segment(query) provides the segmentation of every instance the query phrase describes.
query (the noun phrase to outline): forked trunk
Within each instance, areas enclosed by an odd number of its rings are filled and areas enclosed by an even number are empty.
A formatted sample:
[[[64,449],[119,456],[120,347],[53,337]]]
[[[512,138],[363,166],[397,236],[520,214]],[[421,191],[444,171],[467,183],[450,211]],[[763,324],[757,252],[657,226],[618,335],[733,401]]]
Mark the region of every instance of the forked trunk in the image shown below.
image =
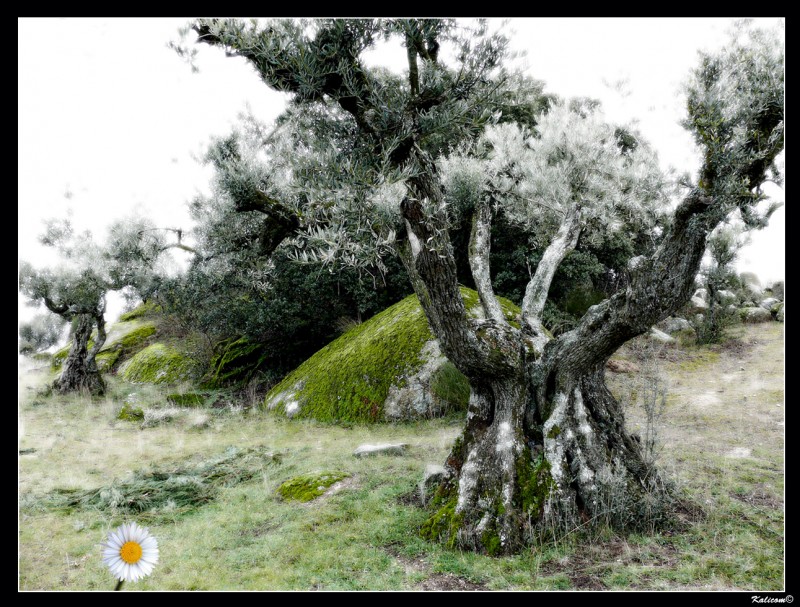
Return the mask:
[[[512,377],[473,386],[466,429],[456,442],[447,461],[445,478],[432,501],[433,513],[422,529],[423,536],[457,547],[493,554],[513,553],[534,538],[562,534],[591,523],[607,524],[615,528],[638,529],[651,528],[665,519],[668,492],[653,468],[645,463],[639,442],[625,430],[622,409],[605,386],[602,366],[580,373],[568,373],[542,361],[528,364],[527,380]]]
[[[105,334],[101,319],[97,339],[90,350],[89,341],[96,320],[91,314],[81,314],[76,317],[76,324],[69,353],[64,363],[61,375],[54,381],[53,388],[57,391],[63,393],[77,391],[86,391],[94,395],[102,395],[105,391],[105,384],[97,367],[95,357],[105,341]]]

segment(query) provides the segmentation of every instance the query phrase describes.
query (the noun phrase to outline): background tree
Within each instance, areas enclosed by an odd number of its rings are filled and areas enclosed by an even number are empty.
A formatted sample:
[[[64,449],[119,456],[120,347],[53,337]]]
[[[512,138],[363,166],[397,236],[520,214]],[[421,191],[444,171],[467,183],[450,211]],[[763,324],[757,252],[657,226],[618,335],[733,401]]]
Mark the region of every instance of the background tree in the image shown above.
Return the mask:
[[[266,194],[271,182],[268,168],[257,158],[273,148],[266,128],[248,116],[232,135],[213,141],[204,160],[214,168],[211,196],[198,196],[189,206],[196,226],[192,231],[194,255],[185,274],[162,280],[153,294],[168,313],[174,314],[186,327],[204,333],[214,345],[232,338],[244,337],[259,348],[260,371],[268,383],[295,367],[354,323],[361,322],[409,294],[410,290],[399,262],[392,258],[383,260],[380,268],[375,264],[356,267],[339,266],[310,260],[305,264],[297,264],[290,258],[289,249],[303,221],[297,211],[299,205],[284,205]],[[273,174],[281,169],[283,149],[269,152],[274,161],[268,165]]]
[[[109,228],[106,242],[102,245],[95,242],[90,232],[76,232],[68,220],[50,220],[40,240],[45,246],[52,247],[59,253],[60,264],[56,267],[37,268],[22,260],[19,270],[20,291],[27,296],[32,304],[42,303],[48,311],[67,321],[72,322],[71,346],[61,374],[55,381],[53,387],[60,392],[85,390],[93,394],[102,394],[105,390],[105,384],[94,360],[106,341],[105,320],[106,296],[109,291],[130,287],[146,292],[154,287],[156,263],[162,252],[177,245],[167,244],[163,234],[148,220],[140,217],[114,221]]]
[[[727,308],[732,302],[726,296],[729,289],[737,287],[739,281],[733,264],[739,252],[749,242],[749,235],[738,225],[721,224],[709,237],[707,246],[709,261],[701,267],[700,276],[709,297],[708,308],[701,320],[696,319],[695,326],[698,343],[721,343],[725,338],[726,330],[734,320],[736,312]]]
[[[466,426],[453,448],[424,534],[463,547],[495,553],[517,550],[531,534],[545,526],[573,526],[600,516],[619,527],[644,527],[661,515],[663,486],[656,471],[643,459],[639,443],[625,429],[623,411],[604,384],[604,363],[618,347],[676,310],[689,299],[710,232],[736,209],[750,227],[767,220],[757,212],[761,184],[775,171],[774,159],[783,148],[783,49],[775,37],[748,30],[717,55],[704,55],[687,88],[687,125],[704,154],[698,180],[682,197],[665,231],[649,230],[648,200],[658,200],[658,179],[646,157],[636,158],[641,139],[627,152],[601,123],[581,123],[582,112],[559,111],[560,133],[548,143],[545,129],[527,138],[522,131],[486,130],[488,159],[500,167],[490,183],[476,179],[477,169],[464,172],[471,206],[462,205],[437,162],[497,122],[497,108],[513,79],[500,67],[505,40],[482,31],[464,33],[450,20],[382,20],[276,21],[263,26],[232,20],[198,20],[191,26],[202,41],[248,59],[268,86],[290,93],[294,104],[279,134],[291,170],[269,173],[269,183],[259,187],[271,198],[293,207],[305,236],[297,238],[298,258],[358,264],[394,250],[401,258],[431,326],[449,360],[469,378],[472,389]],[[592,220],[612,228],[643,220],[653,252],[631,259],[626,287],[588,310],[575,328],[553,339],[542,326],[543,307],[556,269]],[[497,314],[489,264],[491,222],[498,210],[550,240],[526,287],[519,329]],[[470,265],[486,318],[469,318],[461,298],[450,230],[460,212],[471,211]],[[409,67],[403,78],[365,67],[360,57],[378,38],[398,36],[405,47]]]
[[[44,350],[58,343],[64,331],[65,321],[63,318],[49,314],[38,314],[29,321],[20,324],[18,333],[20,338],[19,351],[22,354],[30,354]]]

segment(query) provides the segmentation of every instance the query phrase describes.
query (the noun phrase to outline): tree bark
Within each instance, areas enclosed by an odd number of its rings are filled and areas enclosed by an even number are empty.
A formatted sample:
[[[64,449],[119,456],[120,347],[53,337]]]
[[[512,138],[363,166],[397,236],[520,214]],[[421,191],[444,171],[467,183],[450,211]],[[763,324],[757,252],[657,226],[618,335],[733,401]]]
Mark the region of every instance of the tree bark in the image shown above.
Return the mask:
[[[78,391],[86,391],[93,395],[102,395],[105,391],[105,384],[97,367],[95,358],[105,342],[106,336],[102,315],[98,316],[91,314],[84,313],[76,315],[76,324],[69,353],[64,363],[61,375],[55,380],[53,387],[57,392],[64,393]],[[98,333],[91,349],[87,346],[95,323],[98,327]]]
[[[587,524],[602,523],[617,528],[648,530],[668,520],[669,488],[645,458],[641,444],[625,430],[624,412],[604,384],[604,364],[617,348],[674,311],[689,298],[708,234],[726,214],[696,190],[679,206],[672,227],[653,257],[636,259],[631,265],[632,280],[627,290],[591,308],[576,329],[542,345],[537,334],[500,326],[490,319],[471,323],[481,353],[487,351],[495,367],[506,371],[501,377],[478,363],[463,369],[457,351],[450,360],[469,377],[472,391],[466,427],[447,460],[446,475],[433,501],[433,513],[422,529],[423,536],[466,549],[495,554],[516,552],[528,541],[537,536],[565,533]]]

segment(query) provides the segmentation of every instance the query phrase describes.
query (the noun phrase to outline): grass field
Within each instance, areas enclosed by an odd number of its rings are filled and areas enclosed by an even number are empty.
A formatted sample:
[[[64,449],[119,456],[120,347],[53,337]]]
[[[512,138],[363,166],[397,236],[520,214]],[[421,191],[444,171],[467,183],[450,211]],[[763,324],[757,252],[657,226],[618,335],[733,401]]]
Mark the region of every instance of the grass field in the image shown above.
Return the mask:
[[[111,590],[115,582],[100,560],[100,545],[109,531],[127,519],[148,526],[160,545],[160,561],[151,577],[124,586],[125,590],[776,590],[784,589],[784,340],[782,323],[740,326],[735,340],[721,347],[665,348],[658,352],[631,344],[617,355],[653,372],[652,355],[668,389],[663,410],[654,412],[660,466],[691,504],[674,530],[651,535],[621,535],[601,530],[574,534],[513,557],[496,558],[450,550],[418,538],[417,530],[426,517],[414,493],[427,463],[442,463],[463,421],[459,417],[406,424],[337,426],[273,417],[248,403],[222,402],[212,409],[174,409],[166,401],[164,388],[130,385],[109,377],[109,394],[103,399],[35,395],[50,378],[48,370],[25,369],[19,380],[19,590]],[[286,501],[276,491],[285,480],[301,475],[333,472],[344,477],[314,501]],[[639,376],[607,373],[613,390],[628,401],[628,425],[644,433],[649,415],[638,402],[645,385]],[[407,455],[356,459],[351,453],[359,444],[385,441],[410,443]],[[145,423],[115,419],[123,401],[133,399],[151,410]]]

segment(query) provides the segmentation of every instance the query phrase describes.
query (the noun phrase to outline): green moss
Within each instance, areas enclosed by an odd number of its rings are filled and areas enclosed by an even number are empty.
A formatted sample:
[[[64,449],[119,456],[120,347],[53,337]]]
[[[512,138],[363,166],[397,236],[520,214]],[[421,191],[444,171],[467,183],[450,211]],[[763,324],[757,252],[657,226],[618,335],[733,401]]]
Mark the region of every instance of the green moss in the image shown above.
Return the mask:
[[[548,498],[555,487],[549,463],[543,453],[538,453],[535,457],[531,458],[531,451],[526,447],[517,462],[517,479],[519,487],[519,506],[524,513],[536,519],[541,516]]]
[[[470,385],[468,379],[450,362],[448,361],[435,371],[431,379],[431,389],[434,395],[443,401],[451,404],[453,408],[460,410],[465,410],[468,405],[470,394]]]
[[[324,493],[333,484],[351,475],[335,471],[312,474],[301,475],[288,480],[281,484],[277,491],[284,499],[305,502],[315,499]]]
[[[165,344],[157,343],[149,346],[139,352],[121,367],[121,375],[124,380],[133,383],[171,383],[188,379],[192,376],[196,369],[196,365],[188,356]]]
[[[71,340],[68,345],[60,349],[53,353],[52,357],[50,362],[52,370],[57,370],[61,368],[67,357],[69,353],[71,346]]]
[[[463,523],[463,519],[462,515],[456,512],[457,497],[454,490],[451,495],[444,500],[435,498],[433,502],[435,510],[433,514],[425,521],[420,530],[420,536],[424,539],[435,542],[441,542],[450,548],[454,548],[457,541],[458,531]]]
[[[405,378],[418,372],[424,361],[420,355],[424,345],[433,339],[425,316],[416,296],[412,295],[365,322],[353,328],[310,358],[270,391],[265,400],[265,406],[284,412],[290,403],[300,405],[295,416],[313,418],[323,421],[348,422],[373,422],[383,419],[383,406],[391,387],[404,385]],[[462,288],[461,293],[467,307],[472,315],[480,304],[476,291]],[[518,315],[519,309],[507,300],[502,300],[510,316]],[[453,396],[463,403],[464,386],[460,385]],[[456,374],[446,371],[446,379],[454,380]],[[458,381],[451,381],[449,387],[454,388]],[[444,382],[440,381],[439,388],[444,389]]]
[[[217,400],[217,394],[206,392],[192,392],[178,393],[176,392],[172,394],[167,394],[167,401],[171,404],[177,407],[211,407]]]
[[[107,372],[112,370],[116,364],[129,356],[146,345],[149,338],[156,333],[156,325],[149,322],[144,324],[129,322],[120,322],[111,326],[109,330],[109,338],[96,357],[98,367],[101,372]],[[51,361],[51,369],[56,370],[61,368],[69,353],[71,346],[71,342],[53,354]],[[91,349],[94,344],[95,331],[87,343],[87,347]]]
[[[121,351],[129,351],[138,349],[145,344],[149,337],[156,333],[156,326],[152,323],[145,323],[128,331],[117,340],[106,345],[102,350],[113,349],[117,349]],[[114,328],[121,327],[118,323]]]
[[[117,415],[117,419],[124,421],[142,421],[144,418],[144,412],[142,408],[136,406],[126,402],[123,405]]]
[[[325,421],[375,421],[381,418],[383,404],[393,383],[400,383],[406,375],[413,374],[422,364],[420,353],[425,343],[432,338],[424,315],[415,296],[410,296],[350,331],[319,351],[273,389],[267,397],[267,403],[285,392],[302,403],[298,416],[315,418]],[[278,408],[285,404],[278,399]]]
[[[560,427],[558,425],[554,425],[550,430],[547,435],[547,438],[551,439],[555,439],[556,438],[560,435],[561,431]]]
[[[121,315],[119,318],[119,322],[126,322],[146,316],[154,315],[162,312],[162,307],[152,302],[144,302],[134,309]]]
[[[228,339],[216,345],[214,355],[211,361],[211,371],[203,383],[203,387],[218,388],[234,384],[243,384],[249,380],[267,358],[267,352],[262,344],[252,342],[246,338],[242,337],[237,339]]]
[[[120,357],[122,351],[116,350],[110,351],[102,351],[97,354],[95,358],[98,370],[101,372],[107,372],[111,370]]]
[[[502,544],[499,536],[495,529],[491,528],[484,531],[481,537],[482,544],[487,554],[491,556],[498,555],[501,551]]]

